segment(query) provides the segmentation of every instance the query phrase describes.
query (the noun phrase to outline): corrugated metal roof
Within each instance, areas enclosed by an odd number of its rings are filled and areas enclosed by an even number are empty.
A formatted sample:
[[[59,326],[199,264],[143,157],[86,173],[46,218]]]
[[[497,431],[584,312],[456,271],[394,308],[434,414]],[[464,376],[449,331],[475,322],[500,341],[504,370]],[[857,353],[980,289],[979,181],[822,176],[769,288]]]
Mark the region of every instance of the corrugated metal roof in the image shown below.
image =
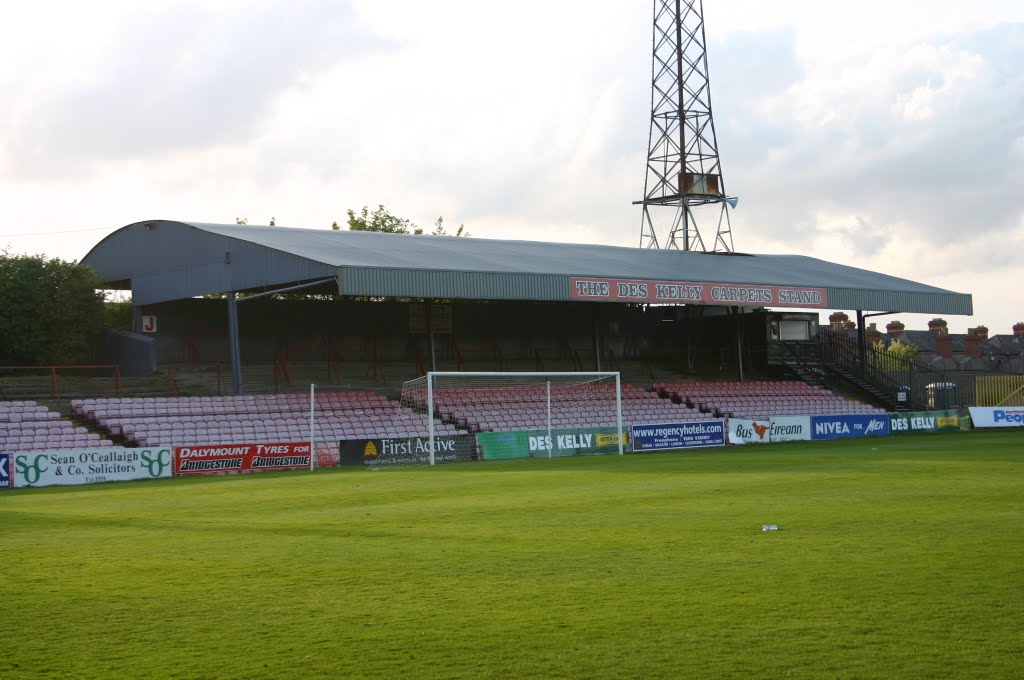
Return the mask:
[[[850,288],[890,288],[902,291],[937,292],[941,289],[912,281],[799,255],[764,255],[742,256],[585,244],[574,244],[436,236],[231,225],[191,224],[195,228],[260,245],[339,267],[372,267],[408,271],[437,271],[586,276],[637,279],[694,280],[712,282]]]
[[[584,244],[575,244],[239,225],[224,225],[156,220],[129,225],[106,237],[83,258],[109,281],[132,280],[133,298],[140,304],[233,290],[279,285],[326,276],[336,276],[341,294],[476,299],[570,300],[573,277],[815,288],[827,290],[828,308],[956,314],[971,314],[971,296],[900,278],[799,255],[729,255]]]
[[[856,289],[827,287],[829,307],[837,309],[857,309],[865,311],[893,311],[942,314],[973,315],[973,304],[971,295],[934,289],[938,292],[919,292],[894,289]]]

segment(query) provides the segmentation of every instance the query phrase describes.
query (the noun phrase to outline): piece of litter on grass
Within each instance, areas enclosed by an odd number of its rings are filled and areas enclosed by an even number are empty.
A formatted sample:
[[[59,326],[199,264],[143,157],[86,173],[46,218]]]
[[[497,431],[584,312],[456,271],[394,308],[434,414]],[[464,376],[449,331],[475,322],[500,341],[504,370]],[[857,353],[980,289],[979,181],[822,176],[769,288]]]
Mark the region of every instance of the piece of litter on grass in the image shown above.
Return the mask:
[[[775,531],[779,530],[779,529],[778,525],[768,524],[764,525],[762,525],[762,531]]]

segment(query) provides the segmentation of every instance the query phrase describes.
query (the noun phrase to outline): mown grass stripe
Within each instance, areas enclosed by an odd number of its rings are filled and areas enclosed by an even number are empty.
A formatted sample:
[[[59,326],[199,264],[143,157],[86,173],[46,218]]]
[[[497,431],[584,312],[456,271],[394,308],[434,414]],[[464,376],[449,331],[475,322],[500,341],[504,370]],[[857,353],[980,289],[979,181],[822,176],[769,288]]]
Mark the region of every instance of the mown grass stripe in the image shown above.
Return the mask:
[[[0,670],[5,677],[274,678],[338,677],[495,678],[518,677],[1017,678],[1024,663],[1024,432],[992,432],[733,448],[711,452],[530,460],[387,470],[332,470],[20,490],[0,493]],[[779,524],[779,532],[760,532],[763,523]]]

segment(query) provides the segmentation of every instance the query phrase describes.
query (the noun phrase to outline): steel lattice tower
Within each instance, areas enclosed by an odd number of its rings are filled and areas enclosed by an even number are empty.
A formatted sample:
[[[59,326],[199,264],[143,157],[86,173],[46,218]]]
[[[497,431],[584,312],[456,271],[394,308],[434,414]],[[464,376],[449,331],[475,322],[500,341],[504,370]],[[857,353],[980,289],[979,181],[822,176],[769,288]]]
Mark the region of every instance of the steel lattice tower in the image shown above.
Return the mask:
[[[643,200],[633,203],[643,206],[640,247],[733,252],[729,207],[735,207],[737,200],[725,193],[712,113],[703,16],[703,0],[654,0],[652,91],[652,107],[648,156]],[[714,241],[707,247],[694,217],[694,207],[720,206]],[[652,212],[666,217],[670,210],[674,213],[666,242],[659,241]]]

